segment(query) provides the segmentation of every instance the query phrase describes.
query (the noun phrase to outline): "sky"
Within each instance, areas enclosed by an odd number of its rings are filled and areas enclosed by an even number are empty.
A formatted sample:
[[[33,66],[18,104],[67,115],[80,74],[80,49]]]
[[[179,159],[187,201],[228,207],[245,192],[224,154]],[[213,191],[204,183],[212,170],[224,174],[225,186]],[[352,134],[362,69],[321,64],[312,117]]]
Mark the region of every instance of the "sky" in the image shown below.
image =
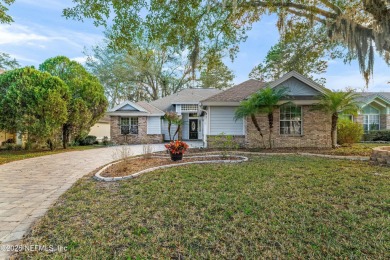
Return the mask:
[[[17,59],[22,66],[37,66],[48,58],[63,55],[81,63],[85,61],[84,50],[102,42],[104,35],[104,27],[96,28],[90,20],[83,22],[65,19],[62,15],[63,8],[74,6],[70,0],[16,0],[14,4],[10,6],[9,11],[15,22],[8,25],[0,24],[0,51],[10,54],[13,58]],[[247,41],[240,44],[240,51],[234,61],[227,60],[227,64],[233,71],[235,75],[234,83],[238,84],[248,79],[248,75],[252,69],[264,59],[268,51],[278,40],[279,36],[275,25],[276,19],[272,16],[264,16],[261,22],[255,24],[249,33]],[[351,87],[359,90],[372,91],[390,91],[390,68],[378,55],[375,60],[374,78],[366,89],[365,82],[360,73],[357,61],[350,64],[344,64],[342,60],[330,60],[327,73],[318,76],[327,79],[326,87],[333,90]]]

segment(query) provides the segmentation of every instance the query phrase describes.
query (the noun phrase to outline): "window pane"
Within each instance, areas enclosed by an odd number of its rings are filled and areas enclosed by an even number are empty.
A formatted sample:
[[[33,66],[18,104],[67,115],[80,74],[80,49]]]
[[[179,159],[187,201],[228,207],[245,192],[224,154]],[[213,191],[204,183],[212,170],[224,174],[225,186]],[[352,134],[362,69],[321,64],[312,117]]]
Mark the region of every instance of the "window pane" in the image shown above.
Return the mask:
[[[131,120],[131,125],[134,126],[134,125],[138,126],[138,117],[132,117]]]
[[[302,121],[301,111],[302,111],[300,106],[282,106],[280,109],[280,134],[291,135],[300,135],[301,133],[302,124],[301,119]]]
[[[121,118],[121,125],[129,125],[129,118]]]

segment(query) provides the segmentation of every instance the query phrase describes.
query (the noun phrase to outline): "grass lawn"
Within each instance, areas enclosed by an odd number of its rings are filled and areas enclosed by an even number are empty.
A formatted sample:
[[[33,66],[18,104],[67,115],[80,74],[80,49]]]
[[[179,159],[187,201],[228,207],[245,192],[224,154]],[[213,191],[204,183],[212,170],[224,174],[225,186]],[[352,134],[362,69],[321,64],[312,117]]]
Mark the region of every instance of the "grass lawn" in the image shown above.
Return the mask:
[[[114,183],[95,182],[90,176],[79,180],[37,224],[23,243],[30,245],[57,245],[69,247],[65,253],[23,252],[21,258],[74,259],[147,259],[172,258],[179,259],[204,258],[249,259],[270,258],[361,258],[390,259],[390,168],[373,166],[366,162],[354,162],[295,156],[276,156],[272,157],[252,157],[248,163],[225,165],[194,165],[156,171],[131,180]]]
[[[70,147],[66,150],[61,148],[53,151],[47,150],[24,150],[16,151],[0,150],[0,165],[6,163],[19,160],[42,156],[54,154],[66,152],[78,150],[85,150],[98,148],[104,146],[94,145],[92,146],[76,146]]]

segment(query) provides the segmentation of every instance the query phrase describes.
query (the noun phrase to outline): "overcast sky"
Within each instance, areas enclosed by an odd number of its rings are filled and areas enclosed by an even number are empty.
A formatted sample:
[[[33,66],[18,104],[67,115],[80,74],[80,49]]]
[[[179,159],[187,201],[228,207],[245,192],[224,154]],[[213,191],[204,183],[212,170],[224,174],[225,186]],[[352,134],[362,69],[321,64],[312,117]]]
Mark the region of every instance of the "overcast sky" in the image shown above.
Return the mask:
[[[81,62],[85,60],[83,53],[84,47],[88,48],[101,42],[103,38],[103,28],[96,28],[91,21],[81,22],[65,19],[62,15],[62,9],[72,6],[72,2],[68,0],[17,0],[10,8],[10,14],[16,22],[9,25],[0,24],[0,52],[8,53],[19,61],[22,66],[32,65],[37,66],[46,59],[54,56],[63,55]],[[238,83],[246,80],[253,67],[263,60],[267,52],[278,40],[278,34],[273,16],[265,16],[260,23],[255,24],[246,42],[242,43],[237,58],[232,62],[228,61],[228,66],[233,70],[236,76],[233,82]],[[328,72],[321,76],[326,78],[327,82],[326,87],[333,89],[342,89],[349,87],[360,89],[364,88],[365,84],[363,79],[359,72],[357,62],[345,65],[342,60],[334,60],[329,63]],[[390,85],[386,83],[390,80],[390,69],[381,58],[376,57],[374,77],[369,86],[368,91],[390,91]]]

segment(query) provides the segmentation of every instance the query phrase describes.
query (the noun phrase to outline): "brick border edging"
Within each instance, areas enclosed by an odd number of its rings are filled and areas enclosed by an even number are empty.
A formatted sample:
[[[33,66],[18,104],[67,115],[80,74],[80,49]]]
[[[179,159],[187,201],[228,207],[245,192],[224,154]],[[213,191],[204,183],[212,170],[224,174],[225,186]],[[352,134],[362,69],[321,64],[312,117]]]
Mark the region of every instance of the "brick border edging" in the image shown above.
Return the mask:
[[[303,152],[289,153],[288,152],[284,153],[274,153],[254,152],[249,152],[241,151],[243,152],[237,151],[227,151],[230,152],[234,152],[237,154],[248,154],[259,155],[274,156],[293,155],[297,155],[315,157],[319,157],[333,159],[347,160],[354,161],[369,161],[371,157],[365,156],[347,156],[333,155],[323,154],[307,153]],[[220,153],[220,151],[215,151],[217,152],[195,153],[198,154],[207,154]]]
[[[248,157],[235,155],[233,156],[241,159],[237,160],[217,160],[201,161],[187,162],[183,163],[173,164],[158,166],[146,169],[127,176],[119,177],[104,177],[100,175],[104,170],[118,162],[111,163],[107,165],[101,169],[94,175],[94,179],[101,181],[110,182],[118,181],[122,180],[135,178],[145,173],[151,172],[156,170],[186,165],[197,164],[201,164],[222,163],[239,163],[248,161]],[[209,155],[207,157],[220,157],[223,155]],[[195,158],[204,157],[206,156],[193,156],[189,157],[186,158]],[[138,157],[134,158],[131,159],[133,159],[140,158]]]

